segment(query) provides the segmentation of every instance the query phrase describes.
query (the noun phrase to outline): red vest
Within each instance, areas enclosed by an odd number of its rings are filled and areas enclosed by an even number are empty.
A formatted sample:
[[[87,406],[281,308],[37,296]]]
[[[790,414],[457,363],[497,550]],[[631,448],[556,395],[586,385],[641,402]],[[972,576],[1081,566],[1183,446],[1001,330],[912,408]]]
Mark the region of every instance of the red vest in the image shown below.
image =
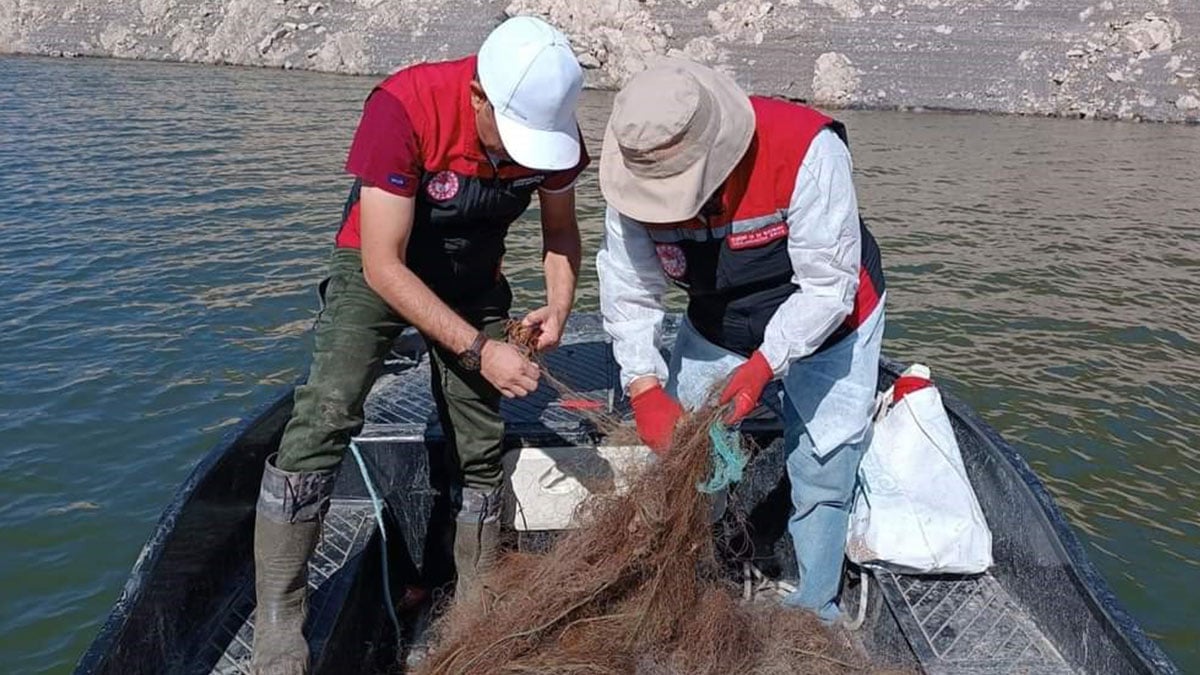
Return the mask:
[[[719,212],[681,225],[646,225],[667,275],[689,293],[688,316],[693,325],[709,342],[746,355],[761,346],[766,326],[778,307],[798,289],[792,281],[793,269],[787,250],[788,232],[787,215],[801,164],[814,137],[827,127],[846,139],[843,125],[810,108],[780,100],[752,96],[751,101],[756,117],[756,131],[747,153],[723,185]],[[831,344],[852,332],[876,308],[885,286],[879,249],[865,224],[861,224],[861,272],[853,311],[826,344]]]
[[[510,162],[492,164],[478,138],[469,87],[476,71],[476,56],[453,61],[421,64],[400,70],[377,86],[400,100],[412,124],[421,164],[413,228],[409,243],[407,261],[410,268],[443,299],[454,302],[470,298],[493,287],[499,278],[507,229],[527,209],[534,191],[548,175]],[[344,209],[342,225],[336,239],[337,246],[358,248],[360,244],[359,199],[361,181],[355,181]]]

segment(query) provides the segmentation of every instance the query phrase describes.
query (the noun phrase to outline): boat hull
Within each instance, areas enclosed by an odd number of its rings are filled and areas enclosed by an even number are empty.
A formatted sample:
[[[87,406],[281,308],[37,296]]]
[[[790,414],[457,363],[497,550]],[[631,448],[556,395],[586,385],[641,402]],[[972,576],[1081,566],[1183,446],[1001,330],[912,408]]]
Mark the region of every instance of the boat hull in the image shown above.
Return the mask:
[[[967,470],[993,532],[996,564],[989,574],[975,577],[903,577],[866,569],[849,575],[844,595],[851,611],[865,594],[864,625],[855,635],[873,662],[932,672],[996,672],[1176,673],[1176,667],[1125,611],[1085,555],[1084,549],[1047,491],[1017,451],[961,401],[943,391]],[[348,463],[341,472],[329,518],[311,569],[312,608],[306,630],[313,647],[315,673],[386,672],[422,634],[428,601],[415,590],[447,587],[453,576],[449,537],[453,498],[444,440],[428,391],[428,364],[417,341],[410,339],[400,346],[367,403],[368,424],[357,439],[374,484],[384,493],[387,541],[378,529],[363,477]],[[291,408],[291,393],[284,393],[235,431],[197,466],[167,508],[99,635],[81,660],[75,673],[244,673],[253,634],[252,534],[254,509],[263,461],[277,446]],[[751,561],[770,576],[794,579],[796,570],[785,527],[788,505],[779,422],[766,413],[743,425],[763,449],[750,466],[734,503],[749,524]],[[616,367],[596,316],[573,317],[564,345],[552,356],[548,368],[581,394],[621,415],[629,412],[619,393]],[[505,402],[509,448],[587,446],[599,438],[594,428],[545,389],[527,399]],[[382,601],[383,551],[389,556],[387,572],[406,626],[399,640],[392,634]],[[552,533],[522,533],[517,539],[525,546],[546,545]],[[881,365],[881,387],[898,375],[900,364],[886,359]]]

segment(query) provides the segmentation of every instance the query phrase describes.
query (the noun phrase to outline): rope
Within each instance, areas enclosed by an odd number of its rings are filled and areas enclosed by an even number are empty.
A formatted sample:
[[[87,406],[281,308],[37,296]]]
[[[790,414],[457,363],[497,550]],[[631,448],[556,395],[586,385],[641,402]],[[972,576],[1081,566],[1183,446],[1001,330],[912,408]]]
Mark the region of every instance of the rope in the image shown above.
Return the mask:
[[[769,594],[782,599],[797,590],[795,586],[781,579],[772,579],[768,577],[757,567],[748,561],[744,561],[742,566],[743,580],[743,601],[752,602],[761,594]]]
[[[388,551],[388,539],[383,514],[384,503],[378,495],[368,470],[356,443],[351,442],[349,448],[355,459],[371,500],[375,517],[381,536],[382,580],[384,592],[384,603],[390,620],[395,630],[396,640],[400,640],[402,636],[401,624],[395,611],[394,603],[390,585]]]
[[[740,432],[732,430],[718,422],[712,422],[708,431],[710,441],[713,472],[708,481],[696,485],[699,491],[706,494],[714,494],[741,480],[748,458],[741,448]]]

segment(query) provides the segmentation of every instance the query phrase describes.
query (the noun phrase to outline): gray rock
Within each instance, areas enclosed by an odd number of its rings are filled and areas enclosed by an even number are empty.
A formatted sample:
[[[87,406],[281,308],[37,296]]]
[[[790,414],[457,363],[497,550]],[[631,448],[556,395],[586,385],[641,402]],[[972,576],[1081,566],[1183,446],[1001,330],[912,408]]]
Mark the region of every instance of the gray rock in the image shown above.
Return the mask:
[[[667,54],[694,59],[729,72],[749,91],[840,105],[913,108],[937,107],[1031,114],[1170,120],[1195,119],[1196,66],[1200,61],[1200,3],[1193,0],[693,0],[239,0],[132,0],[124,3],[75,0],[0,0],[0,52],[109,56],[299,68],[348,73],[386,73],[416,61],[455,57],[470,52],[504,15],[532,14],[544,17],[569,35],[592,87],[616,88],[655,59]]]
[[[1122,27],[1120,32],[1128,48],[1136,52],[1161,51],[1170,51],[1179,32],[1178,24],[1168,19],[1149,14],[1140,20],[1128,23]]]
[[[290,31],[285,27],[280,26],[262,39],[258,44],[258,52],[265,55],[271,49],[275,42],[287,35]]]
[[[1200,110],[1200,98],[1191,94],[1182,96],[1175,101],[1175,106],[1180,110],[1186,112]]]
[[[842,106],[853,103],[860,85],[860,74],[848,57],[837,52],[827,52],[818,57],[815,65],[812,86],[814,98],[817,102]]]

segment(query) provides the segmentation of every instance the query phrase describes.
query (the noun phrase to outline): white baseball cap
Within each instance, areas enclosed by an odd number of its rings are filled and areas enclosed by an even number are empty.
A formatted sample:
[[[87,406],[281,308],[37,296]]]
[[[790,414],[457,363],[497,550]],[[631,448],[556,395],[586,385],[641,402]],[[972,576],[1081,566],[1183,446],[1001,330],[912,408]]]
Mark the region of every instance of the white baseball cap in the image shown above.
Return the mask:
[[[543,20],[533,17],[522,16],[509,19],[492,31],[479,49],[477,65],[479,81],[494,109],[498,131],[511,159],[526,167],[541,170],[560,170],[575,167],[580,157],[580,142],[575,112],[583,81],[582,70],[565,36]]]

